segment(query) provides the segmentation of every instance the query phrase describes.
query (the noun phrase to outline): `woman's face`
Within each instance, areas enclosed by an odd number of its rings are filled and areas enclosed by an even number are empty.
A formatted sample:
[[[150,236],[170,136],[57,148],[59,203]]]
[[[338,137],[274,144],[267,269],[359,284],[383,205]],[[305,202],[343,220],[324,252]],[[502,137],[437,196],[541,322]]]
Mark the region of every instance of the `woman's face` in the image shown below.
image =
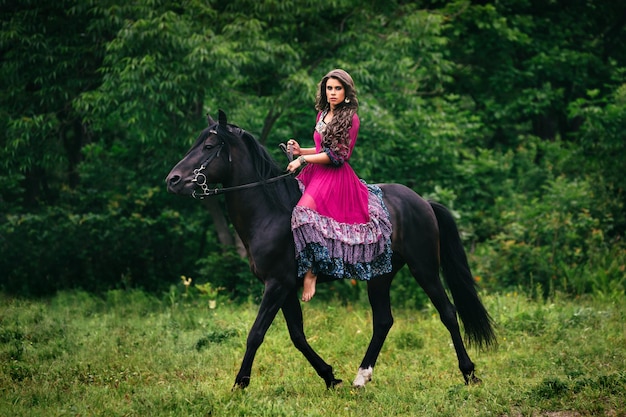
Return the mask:
[[[345,90],[341,82],[334,78],[329,78],[326,83],[326,98],[330,105],[331,109],[333,109],[339,104],[343,102],[345,98]]]

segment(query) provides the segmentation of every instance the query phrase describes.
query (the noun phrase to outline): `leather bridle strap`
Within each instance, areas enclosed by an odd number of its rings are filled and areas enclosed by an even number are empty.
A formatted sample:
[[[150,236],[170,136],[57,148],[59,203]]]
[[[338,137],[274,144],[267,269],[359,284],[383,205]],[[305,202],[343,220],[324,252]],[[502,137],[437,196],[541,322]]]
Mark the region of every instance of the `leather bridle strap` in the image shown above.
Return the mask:
[[[281,150],[285,153],[287,157],[289,162],[292,162],[293,160],[293,150],[291,145],[289,144],[285,145],[284,143],[280,143],[279,146]]]
[[[266,180],[245,184],[229,187],[220,188],[216,188],[212,189],[207,186],[206,188],[199,184],[198,184],[202,189],[202,194],[197,194],[195,189],[192,195],[194,198],[198,198],[203,199],[204,197],[217,195],[229,192],[238,191],[276,182],[293,175],[293,173],[289,172]]]
[[[295,174],[290,172],[264,180],[230,187],[216,188],[210,189],[206,181],[206,177],[203,172],[212,161],[219,156],[225,143],[223,140],[218,146],[217,151],[209,156],[201,165],[200,168],[194,169],[194,178],[192,179],[202,191],[200,194],[195,189],[192,194],[192,197],[202,199],[208,196],[212,196],[221,194],[255,187],[276,182]],[[290,162],[293,160],[293,154],[291,146],[286,146],[281,143],[280,146],[287,155]],[[229,162],[232,162],[230,152],[229,153]]]

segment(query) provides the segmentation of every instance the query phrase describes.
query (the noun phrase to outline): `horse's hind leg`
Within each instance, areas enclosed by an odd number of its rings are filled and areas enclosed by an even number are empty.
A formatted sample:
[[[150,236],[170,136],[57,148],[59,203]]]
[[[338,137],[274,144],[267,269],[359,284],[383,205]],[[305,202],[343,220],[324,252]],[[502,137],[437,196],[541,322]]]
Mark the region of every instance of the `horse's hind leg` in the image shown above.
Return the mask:
[[[434,271],[426,273],[415,270],[411,268],[412,273],[426,293],[439,313],[442,322],[450,333],[457,356],[460,370],[467,384],[471,383],[480,382],[480,380],[474,376],[475,365],[471,360],[466,350],[460,330],[459,322],[457,318],[456,309],[448,297],[439,276],[438,272]]]
[[[333,368],[324,361],[312,348],[307,341],[304,333],[303,324],[303,319],[301,306],[297,296],[297,291],[293,290],[287,297],[282,308],[292,342],[297,349],[302,352],[305,357],[317,372],[319,376],[323,378],[326,384],[327,388],[332,388],[341,383],[343,381],[335,378]]]
[[[371,340],[356,377],[353,382],[353,386],[358,387],[362,387],[371,380],[373,369],[388,334],[393,324],[393,319],[390,300],[390,287],[394,273],[392,273],[372,280],[367,283],[369,301],[372,309],[373,317],[373,332]]]

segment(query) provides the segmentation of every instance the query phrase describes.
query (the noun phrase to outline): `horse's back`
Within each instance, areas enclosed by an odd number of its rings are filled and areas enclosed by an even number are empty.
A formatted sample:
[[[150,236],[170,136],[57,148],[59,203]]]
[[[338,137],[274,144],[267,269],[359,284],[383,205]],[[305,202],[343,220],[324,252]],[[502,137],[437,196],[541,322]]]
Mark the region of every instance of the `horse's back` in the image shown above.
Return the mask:
[[[377,184],[383,192],[383,199],[390,215],[393,228],[392,241],[392,249],[408,261],[418,253],[437,257],[438,252],[439,232],[436,216],[430,203],[410,188],[401,184],[389,183],[387,184]]]
[[[394,183],[389,183],[385,184],[377,184],[383,192],[383,199],[391,215],[392,220],[396,224],[401,225],[408,221],[416,221],[420,225],[426,226],[429,224],[436,225],[436,218],[434,212],[430,203],[414,191],[405,185]]]

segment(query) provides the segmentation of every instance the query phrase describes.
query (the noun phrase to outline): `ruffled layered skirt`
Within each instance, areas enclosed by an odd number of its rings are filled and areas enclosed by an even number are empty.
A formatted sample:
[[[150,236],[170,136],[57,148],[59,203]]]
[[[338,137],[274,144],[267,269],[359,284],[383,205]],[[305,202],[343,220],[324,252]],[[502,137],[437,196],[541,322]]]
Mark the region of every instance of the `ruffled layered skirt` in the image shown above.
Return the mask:
[[[310,268],[315,275],[323,275],[332,279],[348,279],[369,280],[377,276],[391,272],[391,239],[392,227],[388,212],[382,199],[382,191],[379,187],[359,181],[358,185],[364,189],[366,198],[363,205],[364,213],[358,214],[358,208],[342,201],[341,192],[329,194],[332,201],[321,205],[324,210],[317,210],[299,205],[294,208],[292,216],[292,228],[296,249],[296,255],[298,263],[298,276],[302,277]],[[328,211],[328,205],[336,205],[341,209],[337,216],[333,216],[321,212]],[[300,184],[303,192],[307,187],[301,180]],[[320,202],[318,195],[315,202]]]

